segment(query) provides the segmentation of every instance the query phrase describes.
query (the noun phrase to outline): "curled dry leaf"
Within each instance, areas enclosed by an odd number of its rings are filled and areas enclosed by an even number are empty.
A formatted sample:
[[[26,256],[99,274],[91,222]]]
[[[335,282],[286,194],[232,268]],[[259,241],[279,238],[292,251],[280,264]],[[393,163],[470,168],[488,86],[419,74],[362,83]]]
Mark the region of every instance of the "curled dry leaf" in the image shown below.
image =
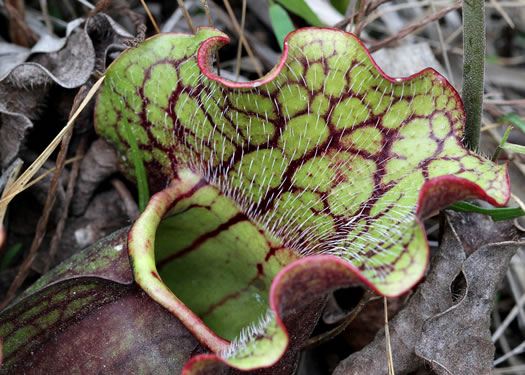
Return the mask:
[[[82,215],[88,207],[93,194],[99,185],[111,175],[117,172],[118,168],[117,166],[118,162],[114,149],[107,144],[103,139],[98,139],[92,143],[81,163],[79,177],[75,189],[74,197],[71,208],[73,215]]]
[[[519,245],[517,233],[511,222],[494,223],[490,218],[477,214],[469,214],[449,212],[446,217],[443,237],[438,251],[431,261],[430,269],[424,281],[418,287],[407,305],[389,324],[391,344],[393,349],[393,361],[396,374],[407,374],[425,366],[429,366],[439,374],[466,375],[490,374],[492,368],[494,347],[490,339],[490,313],[497,287],[506,271],[509,261]],[[384,355],[385,341],[384,331],[380,330],[374,341],[362,350],[353,354],[339,364],[333,375],[368,374],[373,375],[386,374],[388,370]],[[455,295],[454,282],[462,272],[465,277],[467,286],[460,296]]]
[[[422,328],[421,336],[416,345],[416,354],[425,360],[437,375],[465,375],[492,374],[495,347],[491,339],[490,324],[490,315],[498,288],[507,270],[510,260],[515,253],[520,243],[512,241],[517,237],[509,234],[510,222],[506,228],[498,228],[493,224],[493,231],[499,233],[490,241],[479,243],[479,247],[463,262],[461,271],[466,281],[466,289],[464,297],[451,307],[427,320]],[[455,225],[455,231],[462,234],[457,237],[481,238],[487,238],[487,232],[481,234],[470,226]],[[476,219],[483,223],[490,220],[476,215]],[[501,238],[503,233],[507,234],[507,238]],[[502,242],[496,243],[496,238]]]
[[[66,38],[57,39],[47,35],[43,36],[40,40],[31,50],[18,48],[14,50],[9,44],[0,44],[0,50],[5,52],[0,57],[0,168],[6,168],[18,154],[28,132],[33,126],[32,122],[38,118],[39,114],[49,100],[47,96],[53,83],[65,88],[75,88],[80,86],[88,80],[95,67],[96,59],[100,60],[99,65],[103,65],[105,56],[109,47],[130,37],[106,15],[100,14],[88,19],[82,30],[77,30],[81,22],[77,20],[68,23]]]

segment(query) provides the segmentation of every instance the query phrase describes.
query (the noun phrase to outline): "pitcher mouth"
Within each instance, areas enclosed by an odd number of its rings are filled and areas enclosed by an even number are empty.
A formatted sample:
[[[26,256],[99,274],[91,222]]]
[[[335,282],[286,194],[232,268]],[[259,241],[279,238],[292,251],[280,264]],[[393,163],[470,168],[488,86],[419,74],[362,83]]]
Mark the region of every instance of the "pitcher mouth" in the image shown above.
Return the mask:
[[[282,268],[297,258],[296,254],[280,245],[275,239],[271,238],[235,206],[233,202],[192,172],[186,171],[167,188],[153,196],[148,205],[129,233],[128,247],[135,280],[146,293],[180,319],[202,344],[217,353],[226,350],[230,341],[238,337],[244,328],[256,324],[269,312],[269,293],[272,281]]]

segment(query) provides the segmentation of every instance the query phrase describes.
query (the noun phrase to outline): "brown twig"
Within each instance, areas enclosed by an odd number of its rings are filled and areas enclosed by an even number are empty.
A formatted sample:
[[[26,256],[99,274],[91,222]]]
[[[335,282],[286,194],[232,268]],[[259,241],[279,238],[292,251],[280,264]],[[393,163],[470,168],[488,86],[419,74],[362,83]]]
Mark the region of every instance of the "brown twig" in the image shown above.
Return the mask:
[[[388,320],[388,312],[387,301],[386,297],[383,297],[384,305],[384,321],[385,325],[384,329],[385,335],[386,351],[386,355],[389,375],[395,375],[392,357],[392,351],[391,347],[389,327]]]
[[[62,129],[46,148],[37,158],[21,175],[12,185],[9,189],[4,190],[3,198],[0,201],[0,219],[4,216],[8,206],[11,200],[24,189],[31,179],[48,159],[61,142],[65,135],[73,125],[75,120],[82,111],[87,105],[96,92],[100,87],[106,76],[102,76],[95,82],[84,99],[80,104],[78,108]]]
[[[160,29],[158,27],[155,20],[150,11],[146,3],[145,4],[145,0],[140,0],[154,28],[156,32],[156,33],[160,33]]]
[[[341,29],[345,27],[349,24],[353,24],[356,15],[355,8],[355,4],[357,3],[352,3],[353,6],[350,14],[342,20],[334,25],[333,24],[333,28],[337,28]],[[370,13],[374,11],[381,5],[387,2],[388,2],[392,0],[378,0],[372,3],[369,2],[365,13]],[[361,32],[362,30],[368,23],[364,23],[361,28]]]
[[[485,99],[484,101],[485,103],[501,105],[519,105],[517,106],[525,105],[525,99],[515,99],[511,100],[501,99]]]
[[[57,226],[50,243],[49,251],[47,260],[45,261],[44,272],[45,274],[53,263],[59,244],[62,237],[65,226],[69,213],[69,209],[73,195],[80,167],[80,161],[85,152],[88,138],[86,133],[82,138],[76,152],[77,159],[73,163],[66,190],[64,206]]]
[[[4,190],[4,194],[0,198],[0,204],[7,202],[13,199],[17,195],[22,192],[26,190],[43,179],[47,176],[52,173],[56,170],[56,165],[43,173],[26,184],[19,190],[6,196],[6,192],[8,189],[7,184]],[[70,158],[65,161],[65,166],[76,161],[82,159],[83,156],[74,157]],[[0,211],[0,223],[5,215],[5,211]],[[20,163],[20,168],[22,165]]]
[[[240,34],[240,39],[241,41],[244,37],[245,20],[246,16],[246,0],[243,0],[242,5],[241,25]],[[235,70],[236,79],[238,80],[240,75],[241,56],[242,54],[242,44],[239,40],[237,54],[236,72]]]
[[[182,10],[183,14],[192,34],[195,34],[196,31],[191,19],[191,18],[184,4],[183,0],[177,0],[179,7]]]
[[[28,255],[20,267],[14,279],[9,288],[5,298],[0,304],[0,310],[4,309],[7,305],[14,297],[17,291],[25,280],[36,257],[39,248],[45,236],[48,220],[56,199],[56,193],[58,188],[59,182],[65,163],[70,140],[73,132],[73,128],[71,125],[67,130],[62,139],[61,146],[57,157],[56,170],[52,178],[44,206],[42,215],[38,221],[35,234]],[[86,95],[85,85],[75,97],[73,107],[70,114],[71,119],[77,111]]]
[[[111,180],[111,183],[117,192],[120,196],[123,202],[125,210],[127,215],[130,220],[136,220],[140,213],[138,206],[132,195],[123,182],[115,178]]]
[[[4,6],[8,16],[11,41],[16,44],[25,47],[30,47],[38,40],[38,36],[30,29],[25,20],[24,13],[24,0],[5,0]]]
[[[354,35],[359,36],[362,30],[362,26],[361,23],[365,15],[365,12],[369,5],[369,1],[367,0],[362,0],[360,1],[360,5],[355,21],[355,28],[353,31]]]
[[[441,27],[438,21],[434,21],[436,28],[440,45],[441,46],[441,50],[446,69],[447,69],[448,79],[452,84],[454,86],[455,84],[449,59],[448,55],[448,51],[445,44],[443,34],[442,32]],[[432,11],[434,12],[436,11],[435,6],[433,0],[430,0]]]
[[[369,302],[375,299],[379,298],[371,289],[367,289],[357,305],[349,314],[343,321],[343,322],[336,327],[331,330],[311,338],[306,341],[302,346],[302,350],[310,349],[326,342],[342,333],[355,318],[356,318],[366,305]]]
[[[444,16],[450,12],[461,8],[461,2],[457,2],[457,3],[442,10],[434,14],[419,21],[404,28],[394,35],[390,37],[371,45],[369,49],[370,53],[374,52],[397,40],[401,39],[406,36],[429,23],[437,20]]]
[[[246,38],[242,35],[240,26],[236,19],[232,9],[228,0],[222,0],[225,6],[235,28],[240,40],[245,48],[250,58],[259,77],[263,76],[262,70],[250,46],[246,40]]]
[[[380,6],[388,2],[393,1],[391,0],[376,0],[375,2],[371,3],[368,9],[368,11],[369,13],[374,11]]]

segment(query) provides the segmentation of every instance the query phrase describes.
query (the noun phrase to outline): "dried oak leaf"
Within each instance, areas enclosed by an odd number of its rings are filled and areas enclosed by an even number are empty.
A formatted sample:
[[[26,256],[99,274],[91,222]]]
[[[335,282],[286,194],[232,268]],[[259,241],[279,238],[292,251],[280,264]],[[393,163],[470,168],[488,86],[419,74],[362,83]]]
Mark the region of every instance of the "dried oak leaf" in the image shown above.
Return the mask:
[[[442,242],[437,254],[432,258],[430,269],[424,281],[418,287],[407,305],[389,324],[394,367],[396,374],[407,374],[429,363],[437,374],[468,375],[491,374],[494,347],[490,339],[489,324],[494,295],[510,260],[519,245],[516,241],[517,233],[510,222],[495,223],[489,218],[479,214],[448,213],[445,220],[445,228]],[[385,341],[384,330],[381,330],[371,344],[341,362],[335,371],[334,375],[366,374],[381,375],[388,373],[385,357]],[[459,301],[453,286],[455,280],[462,272],[468,285]]]
[[[0,44],[0,168],[5,169],[13,160],[17,156],[29,130],[33,128],[33,121],[37,119],[41,110],[49,100],[47,96],[52,85],[56,84],[64,88],[75,88],[80,86],[88,80],[95,67],[96,58],[106,54],[112,42],[119,42],[128,37],[106,16],[101,14],[88,19],[82,29],[78,32],[79,20],[72,21],[68,24],[66,37],[61,39],[44,36],[31,50],[27,49],[14,48],[6,44]],[[104,34],[104,38],[99,37]]]
[[[491,230],[487,231],[481,226],[472,226],[466,221],[458,225],[456,220],[450,220],[457,233],[461,233],[458,237],[468,238],[477,245],[474,251],[462,264],[461,271],[466,281],[466,289],[464,297],[456,304],[426,321],[422,329],[421,335],[416,345],[416,354],[430,363],[434,372],[439,375],[479,375],[492,373],[494,350],[494,345],[491,339],[490,326],[490,314],[492,310],[494,298],[499,285],[507,270],[508,264],[520,243],[514,241],[516,236],[509,233],[510,222],[499,226],[493,225]],[[490,219],[472,215],[479,223],[488,223]],[[494,235],[492,241],[488,240],[488,234]],[[462,220],[464,215],[457,215],[457,219]],[[468,253],[467,245],[463,248]],[[484,243],[479,239],[486,239]]]
[[[102,139],[96,139],[91,145],[80,165],[80,171],[74,194],[71,208],[72,214],[76,216],[81,215],[85,212],[97,187],[111,175],[118,171],[118,159],[116,155],[115,150]]]

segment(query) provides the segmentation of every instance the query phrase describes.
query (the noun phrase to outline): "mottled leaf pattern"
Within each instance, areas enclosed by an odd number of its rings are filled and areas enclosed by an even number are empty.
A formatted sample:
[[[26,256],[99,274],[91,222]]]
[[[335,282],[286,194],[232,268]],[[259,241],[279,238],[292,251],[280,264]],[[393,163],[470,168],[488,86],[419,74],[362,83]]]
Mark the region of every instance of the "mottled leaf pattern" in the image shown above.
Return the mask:
[[[215,29],[203,28],[194,36],[175,34],[159,35],[124,53],[107,71],[107,79],[98,99],[96,121],[98,132],[118,146],[126,173],[133,175],[122,119],[127,118],[143,153],[151,183],[158,191],[183,168],[188,167],[234,201],[245,215],[299,254],[335,254],[351,262],[377,291],[387,295],[398,295],[418,281],[427,265],[427,241],[416,215],[468,196],[478,196],[496,204],[505,204],[509,194],[507,172],[462,147],[464,114],[459,95],[442,77],[430,69],[408,79],[389,79],[376,67],[359,41],[350,34],[330,29],[303,29],[289,35],[281,63],[262,80],[245,83],[228,82],[213,75],[210,62],[216,48],[227,41],[225,35]],[[432,204],[421,204],[422,190],[433,194]]]

